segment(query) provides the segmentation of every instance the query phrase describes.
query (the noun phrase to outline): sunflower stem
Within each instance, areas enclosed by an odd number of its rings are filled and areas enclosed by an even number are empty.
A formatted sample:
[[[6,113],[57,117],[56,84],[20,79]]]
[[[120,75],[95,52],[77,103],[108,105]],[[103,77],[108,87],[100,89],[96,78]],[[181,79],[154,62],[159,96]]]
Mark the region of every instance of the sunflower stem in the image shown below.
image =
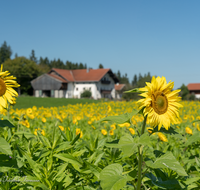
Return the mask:
[[[138,161],[138,177],[137,186],[137,190],[140,190],[141,186],[142,176],[142,167],[143,155],[143,151],[141,151],[141,146],[138,146],[138,152],[139,156]],[[145,115],[143,124],[142,128],[141,133],[140,135],[144,134],[146,124],[147,116],[146,117]]]

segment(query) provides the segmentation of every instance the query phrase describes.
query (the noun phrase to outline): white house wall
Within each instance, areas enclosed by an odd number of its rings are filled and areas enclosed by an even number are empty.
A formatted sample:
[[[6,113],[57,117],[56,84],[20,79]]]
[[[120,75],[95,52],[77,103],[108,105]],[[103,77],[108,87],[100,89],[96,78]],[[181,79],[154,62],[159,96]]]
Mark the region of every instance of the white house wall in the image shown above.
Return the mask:
[[[200,99],[200,94],[195,94],[195,97],[199,99]]]
[[[81,94],[86,90],[90,90],[93,98],[96,99],[97,99],[97,91],[96,82],[95,84],[94,82],[90,84],[86,83],[87,84],[82,83],[78,83],[74,85],[74,98],[81,98]]]
[[[112,91],[111,90],[111,95],[114,100],[116,97],[116,91],[114,87]]]

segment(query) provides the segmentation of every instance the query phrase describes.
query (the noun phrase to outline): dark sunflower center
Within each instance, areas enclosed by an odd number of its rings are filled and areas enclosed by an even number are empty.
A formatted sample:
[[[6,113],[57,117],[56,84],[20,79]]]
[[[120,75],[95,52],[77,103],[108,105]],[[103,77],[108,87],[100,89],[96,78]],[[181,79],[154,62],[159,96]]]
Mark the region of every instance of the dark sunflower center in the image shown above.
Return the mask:
[[[4,81],[0,78],[0,96],[4,95],[6,91],[6,85]]]
[[[157,93],[156,91],[156,93],[152,95],[152,106],[155,112],[159,114],[159,115],[164,114],[167,110],[168,106],[168,102],[167,98],[163,93],[158,91]]]

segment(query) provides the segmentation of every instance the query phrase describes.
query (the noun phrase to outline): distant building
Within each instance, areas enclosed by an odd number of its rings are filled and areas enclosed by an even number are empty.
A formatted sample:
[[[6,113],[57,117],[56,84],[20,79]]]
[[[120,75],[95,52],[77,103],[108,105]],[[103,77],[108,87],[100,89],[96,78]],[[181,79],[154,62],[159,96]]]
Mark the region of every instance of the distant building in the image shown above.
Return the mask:
[[[194,94],[196,98],[200,98],[200,83],[191,83],[187,85],[188,91],[189,89],[190,94]]]
[[[117,83],[116,85],[115,83],[115,99],[121,99],[122,97],[122,95],[125,89],[125,84],[121,84]]]
[[[69,70],[53,68],[47,73],[42,75],[31,81],[31,84],[34,90],[34,97],[52,97],[59,98],[57,97],[64,98],[80,98],[82,93],[86,90],[91,90],[92,98],[96,99],[105,98],[109,98],[113,99],[117,98],[121,98],[121,93],[124,86],[116,85],[114,84],[119,83],[118,79],[112,71],[111,69],[87,69]]]

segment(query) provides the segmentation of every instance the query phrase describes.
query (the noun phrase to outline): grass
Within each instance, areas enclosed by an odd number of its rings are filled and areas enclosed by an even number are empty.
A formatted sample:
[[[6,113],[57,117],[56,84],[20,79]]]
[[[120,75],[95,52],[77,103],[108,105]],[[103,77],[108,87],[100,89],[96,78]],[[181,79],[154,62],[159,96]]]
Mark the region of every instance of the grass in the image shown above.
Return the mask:
[[[89,103],[96,103],[100,102],[100,100],[86,99],[77,99],[59,98],[52,98],[46,97],[48,98],[42,98],[27,96],[21,96],[17,98],[16,102],[17,102],[13,107],[14,109],[19,108],[17,109],[28,108],[35,106],[38,107],[52,107],[65,106],[69,104],[73,104],[82,103],[82,104]]]

